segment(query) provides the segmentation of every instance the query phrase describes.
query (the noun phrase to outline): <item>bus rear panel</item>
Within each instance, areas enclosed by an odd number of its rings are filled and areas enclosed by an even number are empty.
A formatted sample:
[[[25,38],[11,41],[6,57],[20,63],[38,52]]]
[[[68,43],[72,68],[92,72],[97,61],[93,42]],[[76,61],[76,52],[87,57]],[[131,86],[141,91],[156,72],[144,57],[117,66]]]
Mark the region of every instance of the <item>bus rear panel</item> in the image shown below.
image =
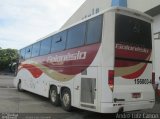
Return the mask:
[[[108,77],[108,85],[111,91],[104,91],[109,93],[108,95],[103,93],[101,107],[101,112],[105,112],[106,110],[110,112],[125,111],[129,111],[145,109],[152,108],[154,105],[155,99],[155,95],[152,83],[154,83],[154,77],[152,57],[152,38],[151,25],[151,21],[145,19],[143,15],[142,16],[131,13],[121,12],[123,11],[119,10],[114,13],[108,13],[111,15],[105,15],[113,18],[109,18],[107,22],[107,18],[106,16],[105,23],[106,27],[103,33],[104,35],[105,44],[107,43],[112,46],[107,45],[103,50],[103,54],[107,53],[105,60],[109,61],[112,60],[110,64],[104,63],[107,67],[103,70],[106,74],[102,77]],[[107,52],[107,47],[114,47],[111,52]],[[107,30],[110,24],[114,24],[113,29]],[[114,32],[111,37],[107,36],[112,31]],[[109,90],[104,88],[104,84],[102,84],[103,90]],[[106,80],[105,78],[101,80]],[[103,99],[108,98],[105,100]],[[104,81],[101,82],[104,83]]]

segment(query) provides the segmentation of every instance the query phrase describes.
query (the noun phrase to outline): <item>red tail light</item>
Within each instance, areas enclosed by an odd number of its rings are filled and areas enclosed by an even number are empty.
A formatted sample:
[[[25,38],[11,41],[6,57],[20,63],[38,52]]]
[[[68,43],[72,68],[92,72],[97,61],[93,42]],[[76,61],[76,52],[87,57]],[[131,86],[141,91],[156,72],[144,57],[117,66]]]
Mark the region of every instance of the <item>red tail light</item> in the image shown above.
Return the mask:
[[[114,85],[114,70],[109,70],[108,73],[108,84],[111,90],[113,91]]]
[[[155,84],[155,74],[156,73],[152,72],[152,84]]]

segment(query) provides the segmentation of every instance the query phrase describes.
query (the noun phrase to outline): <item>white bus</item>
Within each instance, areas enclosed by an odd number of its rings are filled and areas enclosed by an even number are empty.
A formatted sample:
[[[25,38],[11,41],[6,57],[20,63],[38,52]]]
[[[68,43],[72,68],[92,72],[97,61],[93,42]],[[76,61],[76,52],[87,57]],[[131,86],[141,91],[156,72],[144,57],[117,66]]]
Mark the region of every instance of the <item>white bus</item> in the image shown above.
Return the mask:
[[[50,98],[51,103],[57,107],[60,103],[64,110],[70,111],[74,107],[86,110],[102,113],[115,113],[121,111],[129,111],[145,109],[151,109],[155,103],[155,93],[152,84],[152,80],[154,83],[154,75],[152,61],[152,37],[151,26],[152,18],[140,12],[126,8],[116,7],[104,11],[98,14],[75,24],[56,33],[51,34],[44,38],[20,50],[20,62],[16,78],[15,77],[14,83],[19,91],[25,90]]]

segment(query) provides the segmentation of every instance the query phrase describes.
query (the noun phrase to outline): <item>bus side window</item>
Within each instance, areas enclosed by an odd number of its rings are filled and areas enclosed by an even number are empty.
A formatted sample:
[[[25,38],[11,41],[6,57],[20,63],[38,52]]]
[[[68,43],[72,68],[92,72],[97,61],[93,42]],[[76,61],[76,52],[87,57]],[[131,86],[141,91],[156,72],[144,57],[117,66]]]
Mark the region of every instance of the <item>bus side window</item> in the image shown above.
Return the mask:
[[[101,40],[102,30],[102,22],[103,18],[101,14],[101,16],[98,16],[88,21],[87,27],[88,25],[87,30],[87,39],[86,44],[90,44],[97,43]]]
[[[64,50],[66,45],[65,46],[66,42],[66,38],[67,32],[65,31],[62,32],[53,36],[52,43],[51,52],[55,52],[62,51]]]
[[[31,46],[27,47],[25,51],[25,59],[27,59],[31,57],[32,49],[32,44]]]
[[[40,46],[40,42],[37,42],[39,43],[35,43],[33,46],[32,51],[32,57],[35,57],[39,55]]]
[[[45,55],[50,53],[51,45],[51,37],[47,38],[45,40],[41,41],[40,55]]]
[[[84,44],[85,38],[86,26],[86,22],[82,23],[73,27],[68,30],[67,41],[67,49],[78,47],[85,45]]]
[[[21,49],[20,52],[20,59],[25,59],[25,48],[23,49]]]

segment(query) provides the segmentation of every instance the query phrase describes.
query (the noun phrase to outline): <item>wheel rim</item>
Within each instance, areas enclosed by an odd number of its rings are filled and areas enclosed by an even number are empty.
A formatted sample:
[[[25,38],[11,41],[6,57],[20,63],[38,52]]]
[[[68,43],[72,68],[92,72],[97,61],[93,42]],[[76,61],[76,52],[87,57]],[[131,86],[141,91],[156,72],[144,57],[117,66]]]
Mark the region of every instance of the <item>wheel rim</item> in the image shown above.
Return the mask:
[[[52,90],[51,93],[51,98],[52,102],[55,102],[56,101],[56,97],[57,95],[55,90]]]
[[[65,106],[68,106],[69,102],[70,104],[70,99],[69,94],[65,93],[63,97],[63,102]]]

